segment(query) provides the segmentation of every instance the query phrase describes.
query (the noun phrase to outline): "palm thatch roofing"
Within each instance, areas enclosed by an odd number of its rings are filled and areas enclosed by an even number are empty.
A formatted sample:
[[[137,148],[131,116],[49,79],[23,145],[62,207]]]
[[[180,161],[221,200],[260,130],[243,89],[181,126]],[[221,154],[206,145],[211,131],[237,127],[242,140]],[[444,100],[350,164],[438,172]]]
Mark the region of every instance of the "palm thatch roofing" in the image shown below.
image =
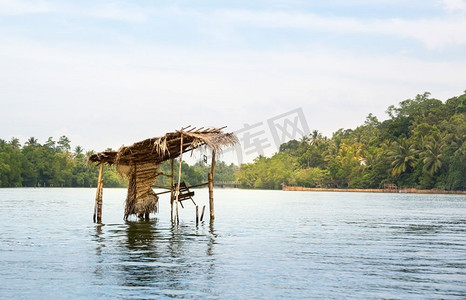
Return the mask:
[[[106,151],[94,154],[87,158],[90,163],[103,163],[129,166],[134,164],[153,163],[157,165],[164,161],[178,157],[182,153],[190,151],[204,146],[209,148],[217,153],[224,147],[232,146],[239,141],[233,133],[225,133],[221,130],[227,127],[215,128],[191,128],[189,126],[173,132],[167,133],[161,137],[156,137],[137,142],[130,146],[123,146],[117,151]],[[181,148],[181,136],[183,136],[183,144]]]
[[[223,133],[222,130],[226,127],[218,128],[191,128],[189,126],[177,131],[168,133],[161,137],[150,138],[136,143],[130,146],[123,146],[117,151],[107,151],[94,154],[87,158],[90,163],[98,163],[102,164],[116,165],[117,170],[122,176],[126,176],[129,182],[128,191],[125,208],[125,220],[130,215],[136,215],[141,217],[157,211],[158,195],[154,192],[152,188],[158,177],[162,173],[158,173],[159,166],[164,161],[178,157],[182,153],[202,147],[206,147],[218,153],[222,147],[233,146],[238,140],[236,136],[232,133]]]

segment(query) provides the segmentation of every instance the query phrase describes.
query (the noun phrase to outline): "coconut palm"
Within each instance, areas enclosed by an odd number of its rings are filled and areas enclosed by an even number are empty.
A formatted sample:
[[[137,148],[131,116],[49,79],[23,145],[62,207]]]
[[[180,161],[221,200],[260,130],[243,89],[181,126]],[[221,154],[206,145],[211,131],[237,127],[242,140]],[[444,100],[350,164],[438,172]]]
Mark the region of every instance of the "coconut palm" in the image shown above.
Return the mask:
[[[465,156],[466,156],[466,135],[458,133],[454,133],[456,134],[451,134],[447,136],[450,144],[453,147],[454,151],[454,155]]]
[[[10,141],[10,145],[11,145],[15,148],[19,149],[21,146],[21,145],[18,138],[14,137],[12,137]]]
[[[308,144],[310,140],[308,136],[303,135],[300,140],[300,144],[302,145],[306,145]]]
[[[390,155],[392,162],[391,164],[392,168],[392,175],[395,176],[399,175],[405,172],[409,169],[415,167],[417,162],[415,155],[415,150],[412,144],[410,147],[404,138],[394,143],[394,150],[390,151]]]
[[[76,155],[79,155],[83,153],[84,149],[80,146],[79,145],[75,147],[74,151]]]
[[[86,151],[85,156],[88,157],[96,153],[95,152],[94,150],[88,150],[90,151]]]
[[[320,143],[322,138],[322,134],[317,130],[313,130],[313,131],[310,136],[310,144],[313,145],[318,146]]]
[[[25,144],[31,146],[37,146],[38,144],[38,140],[36,138],[32,137],[30,137],[26,142]]]
[[[424,170],[428,172],[431,175],[437,173],[442,167],[444,163],[443,155],[442,151],[444,147],[444,143],[440,140],[431,138],[425,145],[425,150],[421,152],[422,160],[424,164]]]
[[[466,157],[466,139],[461,143],[459,143],[459,145],[456,151],[455,150],[455,155],[462,156],[462,157]]]

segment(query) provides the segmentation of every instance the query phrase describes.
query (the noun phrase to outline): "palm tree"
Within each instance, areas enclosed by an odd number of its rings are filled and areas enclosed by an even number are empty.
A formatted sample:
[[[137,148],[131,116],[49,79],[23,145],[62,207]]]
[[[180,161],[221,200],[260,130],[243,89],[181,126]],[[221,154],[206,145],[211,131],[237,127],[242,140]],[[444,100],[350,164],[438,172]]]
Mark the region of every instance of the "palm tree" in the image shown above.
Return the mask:
[[[304,145],[309,143],[309,137],[304,135],[303,135],[301,139],[300,138],[300,142],[303,146],[304,143]]]
[[[448,137],[449,141],[451,145],[454,149],[454,153],[455,155],[466,156],[466,135],[458,134],[460,133],[456,133],[454,134],[450,134]]]
[[[11,144],[14,148],[18,149],[22,146],[21,145],[18,138],[14,137],[12,137],[10,141],[10,146]]]
[[[425,146],[425,150],[420,153],[423,158],[424,168],[430,175],[433,175],[439,171],[442,167],[444,162],[443,155],[442,151],[445,145],[438,139],[432,139],[427,142]]]
[[[83,153],[84,149],[80,146],[79,145],[75,147],[74,151],[76,155],[79,155]]]
[[[37,146],[38,144],[38,140],[36,138],[32,137],[30,137],[26,142],[25,144],[31,146]]]
[[[405,172],[409,169],[415,167],[417,162],[415,155],[415,151],[413,146],[408,145],[405,139],[400,139],[399,141],[394,143],[395,149],[391,151],[390,155],[392,161],[391,165],[393,169],[392,170],[392,175],[395,176],[399,175]]]
[[[460,155],[458,156],[466,157],[466,138],[465,141],[462,142],[455,152],[455,155]]]
[[[74,157],[76,159],[80,160],[85,158],[85,155],[82,153],[84,153],[84,149],[80,146],[79,145],[74,148],[73,158]]]
[[[324,154],[324,158],[326,161],[330,161],[332,158],[337,156],[340,148],[340,141],[330,140],[328,147],[325,150],[323,154]]]
[[[313,131],[310,136],[310,144],[313,145],[317,146],[319,145],[322,138],[322,134],[317,130],[313,130]]]
[[[87,151],[86,150],[85,157],[89,158],[87,157],[89,157],[94,154],[95,154],[95,151],[91,150]]]

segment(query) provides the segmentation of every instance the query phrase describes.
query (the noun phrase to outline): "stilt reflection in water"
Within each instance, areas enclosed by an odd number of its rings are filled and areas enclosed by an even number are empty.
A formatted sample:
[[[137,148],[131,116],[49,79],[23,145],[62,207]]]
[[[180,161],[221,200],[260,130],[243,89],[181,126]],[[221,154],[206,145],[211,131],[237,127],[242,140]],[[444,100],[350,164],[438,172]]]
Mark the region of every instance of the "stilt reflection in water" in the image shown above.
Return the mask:
[[[148,221],[143,220],[127,222],[124,225],[124,230],[120,230],[121,226],[117,228],[109,228],[109,232],[112,237],[112,241],[107,240],[105,261],[113,260],[110,271],[108,262],[106,273],[114,276],[115,283],[122,287],[121,297],[131,297],[135,292],[135,288],[144,290],[152,296],[178,297],[184,295],[193,295],[193,288],[185,278],[189,277],[196,278],[198,283],[195,289],[201,298],[205,292],[210,294],[209,281],[215,272],[215,262],[214,247],[216,243],[216,236],[214,232],[213,223],[207,224],[203,223],[197,228],[191,225],[175,225],[171,224],[161,225],[156,218]],[[102,256],[102,245],[98,244],[96,249]],[[97,244],[102,241],[101,233],[95,234],[101,238],[96,239]]]

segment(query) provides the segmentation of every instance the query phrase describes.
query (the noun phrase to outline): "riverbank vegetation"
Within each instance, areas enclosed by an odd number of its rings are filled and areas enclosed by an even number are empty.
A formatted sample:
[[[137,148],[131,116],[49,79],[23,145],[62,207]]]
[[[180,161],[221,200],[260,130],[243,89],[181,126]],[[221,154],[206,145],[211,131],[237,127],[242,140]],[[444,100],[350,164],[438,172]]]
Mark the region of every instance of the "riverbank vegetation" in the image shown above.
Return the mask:
[[[391,106],[387,108],[388,120],[380,121],[370,113],[363,124],[354,129],[342,129],[335,131],[330,139],[315,130],[308,136],[282,144],[278,153],[269,158],[260,156],[251,163],[242,165],[237,177],[244,187],[255,188],[278,189],[283,184],[309,187],[332,188],[382,188],[387,184],[395,184],[399,187],[407,187],[423,189],[462,190],[466,189],[466,91],[463,95],[449,99],[445,102],[432,98],[428,92],[400,102],[398,106]]]
[[[0,138],[0,187],[96,187],[99,168],[87,165],[87,157],[94,153],[94,151],[86,151],[80,146],[76,146],[72,151],[70,139],[63,135],[55,142],[51,136],[43,145],[34,137],[29,138],[23,146],[17,138],[12,138],[8,142]],[[207,175],[211,167],[200,161],[191,167],[183,161],[182,176],[183,180],[189,185],[196,185],[207,181]],[[215,180],[220,181],[234,181],[238,167],[232,164],[228,165],[223,162],[217,162]],[[128,184],[118,173],[114,167],[105,167],[103,175],[105,187],[124,187]],[[162,164],[161,173],[170,174],[170,162]],[[156,185],[169,186],[170,182],[169,178],[163,177]],[[178,161],[175,161],[175,170],[178,170]]]
[[[282,144],[278,152],[271,157],[259,156],[251,163],[241,165],[240,167],[222,162],[217,163],[215,177],[215,181],[240,181],[243,188],[280,189],[282,185],[324,188],[382,188],[387,184],[394,184],[401,188],[456,190],[466,190],[466,93],[443,102],[430,97],[429,92],[403,101],[396,106],[391,106],[387,108],[388,119],[380,121],[370,113],[363,124],[354,129],[339,129],[330,137],[323,136],[319,131],[315,130],[308,136]],[[94,153],[77,146],[72,150],[70,146],[71,142],[65,135],[54,141],[52,137],[42,144],[32,136],[23,145],[14,137],[7,141],[0,139],[0,187],[31,187],[35,186],[56,187],[88,187],[96,185],[98,169],[87,165],[86,157]],[[183,162],[182,178],[189,185],[195,185],[206,181],[210,167],[202,162],[190,166]],[[106,187],[122,187],[127,185],[114,168],[106,168],[103,175]],[[169,178],[163,177],[156,185],[169,186]],[[169,162],[162,165],[161,172],[168,174],[170,170]],[[178,161],[174,161],[177,170]]]
[[[0,187],[85,187],[96,186],[98,172],[98,168],[88,168],[86,160],[86,155],[92,154],[92,151],[85,153],[82,147],[78,146],[71,152],[70,140],[65,136],[61,136],[57,142],[50,138],[44,143],[40,144],[36,138],[32,137],[27,140],[22,147],[18,138],[13,138],[8,142],[0,139]],[[105,186],[112,187],[122,186],[123,183],[114,169],[110,168],[106,168],[104,174]]]

